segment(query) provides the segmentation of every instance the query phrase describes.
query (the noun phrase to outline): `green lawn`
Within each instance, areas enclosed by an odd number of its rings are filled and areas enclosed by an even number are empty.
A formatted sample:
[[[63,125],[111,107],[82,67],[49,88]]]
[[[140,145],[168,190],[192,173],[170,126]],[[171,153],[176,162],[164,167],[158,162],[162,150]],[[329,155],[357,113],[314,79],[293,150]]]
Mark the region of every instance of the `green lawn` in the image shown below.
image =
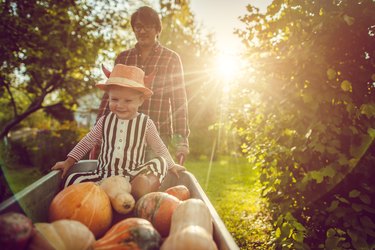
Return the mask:
[[[260,186],[257,181],[259,176],[257,170],[252,169],[248,162],[243,158],[227,158],[213,162],[210,167],[210,161],[191,162],[187,161],[185,165],[188,170],[194,174],[229,231],[241,249],[272,249],[268,242],[270,242],[270,236],[271,226],[269,222],[269,216],[262,204],[260,196]]]
[[[2,169],[4,173],[5,177],[6,180],[13,194],[20,191],[24,188],[32,183],[41,177],[41,175],[40,171],[36,168],[29,167],[27,168],[16,168],[12,169],[3,167]]]

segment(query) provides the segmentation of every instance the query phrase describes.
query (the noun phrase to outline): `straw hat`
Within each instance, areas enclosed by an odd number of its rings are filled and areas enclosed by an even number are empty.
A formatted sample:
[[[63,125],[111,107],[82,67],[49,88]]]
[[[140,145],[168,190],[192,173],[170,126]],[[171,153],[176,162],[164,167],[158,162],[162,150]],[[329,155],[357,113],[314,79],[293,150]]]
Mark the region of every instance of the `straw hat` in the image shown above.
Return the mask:
[[[95,86],[102,90],[107,90],[108,86],[115,85],[132,89],[136,90],[144,94],[145,98],[149,98],[153,93],[150,89],[146,87],[144,82],[145,74],[143,70],[135,66],[131,66],[120,64],[116,64],[111,73],[102,65],[103,72],[107,75],[108,79],[105,83],[97,83]]]

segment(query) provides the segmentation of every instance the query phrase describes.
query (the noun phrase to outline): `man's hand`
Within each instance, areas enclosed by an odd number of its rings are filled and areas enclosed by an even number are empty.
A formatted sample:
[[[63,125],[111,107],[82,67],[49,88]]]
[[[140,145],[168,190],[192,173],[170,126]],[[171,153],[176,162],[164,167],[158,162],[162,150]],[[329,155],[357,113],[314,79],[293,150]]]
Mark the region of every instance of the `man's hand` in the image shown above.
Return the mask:
[[[169,171],[173,174],[178,178],[179,178],[179,172],[184,171],[186,171],[186,168],[185,167],[178,164],[175,164],[174,167],[170,168]]]
[[[186,158],[189,153],[189,146],[187,138],[185,138],[180,135],[177,134],[173,136],[173,140],[172,140],[174,148],[175,148],[175,156],[179,163],[180,164],[182,165]],[[181,156],[183,160],[181,162]]]

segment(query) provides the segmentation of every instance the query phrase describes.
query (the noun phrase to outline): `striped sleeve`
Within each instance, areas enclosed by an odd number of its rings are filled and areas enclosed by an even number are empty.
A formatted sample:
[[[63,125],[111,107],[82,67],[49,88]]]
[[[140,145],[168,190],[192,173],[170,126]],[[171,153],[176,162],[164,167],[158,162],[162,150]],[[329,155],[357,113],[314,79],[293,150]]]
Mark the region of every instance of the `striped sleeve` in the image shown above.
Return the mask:
[[[146,136],[146,141],[153,151],[155,155],[163,157],[167,162],[168,166],[168,169],[174,167],[175,163],[167,148],[160,137],[156,127],[154,123],[151,119],[148,119],[147,125]]]
[[[98,121],[95,126],[91,129],[89,133],[85,135],[81,141],[69,152],[68,157],[71,157],[77,161],[81,160],[94,146],[101,143],[103,123],[105,116],[102,116]]]

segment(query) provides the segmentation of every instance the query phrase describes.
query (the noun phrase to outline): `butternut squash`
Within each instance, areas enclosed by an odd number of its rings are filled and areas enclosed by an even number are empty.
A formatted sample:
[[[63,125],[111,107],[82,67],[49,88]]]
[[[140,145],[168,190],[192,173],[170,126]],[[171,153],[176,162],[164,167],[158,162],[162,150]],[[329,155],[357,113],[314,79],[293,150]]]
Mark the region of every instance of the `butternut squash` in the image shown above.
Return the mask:
[[[35,223],[34,225],[36,229],[43,237],[48,243],[53,249],[64,250],[85,250],[91,247],[94,242],[95,242],[95,238],[93,234],[87,226],[80,222],[75,220],[67,220],[59,220],[52,223]],[[37,244],[37,242],[32,240],[29,245],[29,250],[36,249],[40,249],[41,244]],[[42,245],[44,249],[49,249],[46,245]]]
[[[182,229],[192,225],[195,226],[199,226],[205,229],[209,234],[213,235],[213,227],[211,215],[205,203],[200,199],[192,198],[185,201],[181,202],[179,206],[175,210],[172,216],[171,226],[170,233],[171,234],[182,231]]]
[[[166,238],[160,249],[161,250],[217,250],[217,247],[210,234],[203,228],[199,226],[189,225],[191,226],[186,227],[179,232],[173,234]]]
[[[135,203],[134,197],[131,194],[131,185],[129,181],[125,177],[121,176],[112,176],[105,179],[100,183],[100,187],[105,191],[109,198],[112,206],[115,211],[121,214],[127,214],[133,210]]]
[[[169,237],[166,238],[161,248],[163,250],[171,250],[176,249],[183,250],[191,249],[198,250],[202,249],[209,250],[216,250],[217,248],[212,236],[213,234],[213,225],[211,215],[206,205],[201,199],[191,198],[181,202],[174,211],[171,221],[171,225]]]

